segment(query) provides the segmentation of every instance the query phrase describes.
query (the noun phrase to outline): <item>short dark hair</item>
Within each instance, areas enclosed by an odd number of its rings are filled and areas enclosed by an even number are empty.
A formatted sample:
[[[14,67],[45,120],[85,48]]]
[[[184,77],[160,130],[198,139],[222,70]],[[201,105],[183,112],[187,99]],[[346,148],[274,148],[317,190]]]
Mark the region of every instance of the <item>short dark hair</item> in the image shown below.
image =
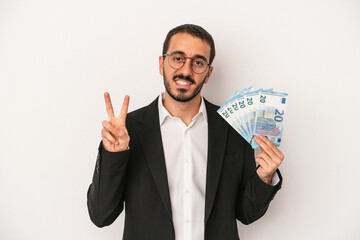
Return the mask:
[[[178,33],[187,33],[193,36],[201,39],[207,42],[210,46],[210,55],[209,64],[211,65],[213,60],[215,56],[215,46],[214,41],[212,37],[206,30],[201,27],[197,25],[191,24],[184,24],[179,26],[178,26],[169,31],[163,44],[163,55],[167,53],[169,47],[170,41],[172,36]]]

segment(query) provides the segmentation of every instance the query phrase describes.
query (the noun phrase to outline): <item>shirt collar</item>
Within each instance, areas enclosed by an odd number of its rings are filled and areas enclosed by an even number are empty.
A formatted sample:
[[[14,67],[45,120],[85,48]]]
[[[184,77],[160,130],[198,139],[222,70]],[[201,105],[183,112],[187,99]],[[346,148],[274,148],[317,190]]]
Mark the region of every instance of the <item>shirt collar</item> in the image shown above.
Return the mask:
[[[162,125],[167,118],[173,118],[171,115],[163,105],[163,101],[165,98],[165,93],[163,92],[159,95],[158,102],[159,116],[160,126]],[[206,108],[204,100],[204,99],[201,95],[201,104],[198,112],[193,119],[193,121],[197,119],[198,118],[203,117],[207,123],[207,115]]]

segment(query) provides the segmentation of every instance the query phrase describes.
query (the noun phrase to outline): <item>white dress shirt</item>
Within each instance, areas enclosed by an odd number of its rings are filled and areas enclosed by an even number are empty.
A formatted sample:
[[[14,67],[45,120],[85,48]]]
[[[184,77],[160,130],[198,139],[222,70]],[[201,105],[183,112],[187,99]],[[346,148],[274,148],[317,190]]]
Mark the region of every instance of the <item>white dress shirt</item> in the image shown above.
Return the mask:
[[[198,113],[192,120],[188,126],[179,118],[171,116],[169,112],[163,106],[162,101],[165,95],[161,94],[158,101],[160,126],[163,145],[169,188],[172,211],[172,214],[176,240],[196,240],[204,239],[205,192],[208,145],[208,127],[206,109],[203,98]]]
[[[176,240],[200,240],[204,239],[205,194],[208,145],[208,127],[206,107],[202,97],[199,111],[188,126],[179,118],[171,116],[162,104],[165,97],[163,92],[159,97],[158,104],[160,125],[166,168],[171,202],[172,214]],[[271,185],[275,185],[279,180],[278,174],[274,174]]]

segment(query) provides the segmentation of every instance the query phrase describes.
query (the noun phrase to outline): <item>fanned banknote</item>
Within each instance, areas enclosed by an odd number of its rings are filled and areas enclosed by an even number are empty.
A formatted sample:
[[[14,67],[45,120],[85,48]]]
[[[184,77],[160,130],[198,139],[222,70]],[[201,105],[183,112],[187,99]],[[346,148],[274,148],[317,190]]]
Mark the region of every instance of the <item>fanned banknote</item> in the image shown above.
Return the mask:
[[[223,104],[218,111],[218,112],[239,134],[255,148],[259,147],[253,139],[254,136],[263,135],[272,141],[276,146],[280,146],[282,136],[284,120],[286,113],[286,106],[288,94],[275,92],[271,89],[264,90],[262,89],[254,90],[251,86],[239,92],[239,90],[233,94],[228,101]]]

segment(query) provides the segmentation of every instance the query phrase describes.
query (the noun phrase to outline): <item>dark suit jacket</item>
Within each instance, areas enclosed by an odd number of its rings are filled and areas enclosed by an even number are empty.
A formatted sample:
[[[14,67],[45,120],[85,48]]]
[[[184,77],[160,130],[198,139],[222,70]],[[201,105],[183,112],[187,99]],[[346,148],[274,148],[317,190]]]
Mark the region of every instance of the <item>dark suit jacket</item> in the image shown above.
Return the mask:
[[[98,156],[92,182],[89,188],[87,197],[89,214],[92,221],[96,226],[101,227],[109,225],[117,218],[124,208],[125,202],[125,222],[123,240],[168,240],[175,239],[175,231],[173,226],[171,205],[159,121],[158,106],[157,99],[149,105],[127,115],[126,125],[130,136],[130,150],[114,153],[106,151],[100,143]],[[281,181],[275,186],[268,185],[261,180],[256,173],[256,167],[254,159],[254,151],[246,141],[221,118],[217,111],[218,107],[205,100],[208,119],[208,157],[206,183],[205,210],[204,222],[205,228],[205,240],[239,240],[236,219],[245,224],[249,224],[258,219],[265,213],[276,192],[280,189],[282,178],[278,170]]]

